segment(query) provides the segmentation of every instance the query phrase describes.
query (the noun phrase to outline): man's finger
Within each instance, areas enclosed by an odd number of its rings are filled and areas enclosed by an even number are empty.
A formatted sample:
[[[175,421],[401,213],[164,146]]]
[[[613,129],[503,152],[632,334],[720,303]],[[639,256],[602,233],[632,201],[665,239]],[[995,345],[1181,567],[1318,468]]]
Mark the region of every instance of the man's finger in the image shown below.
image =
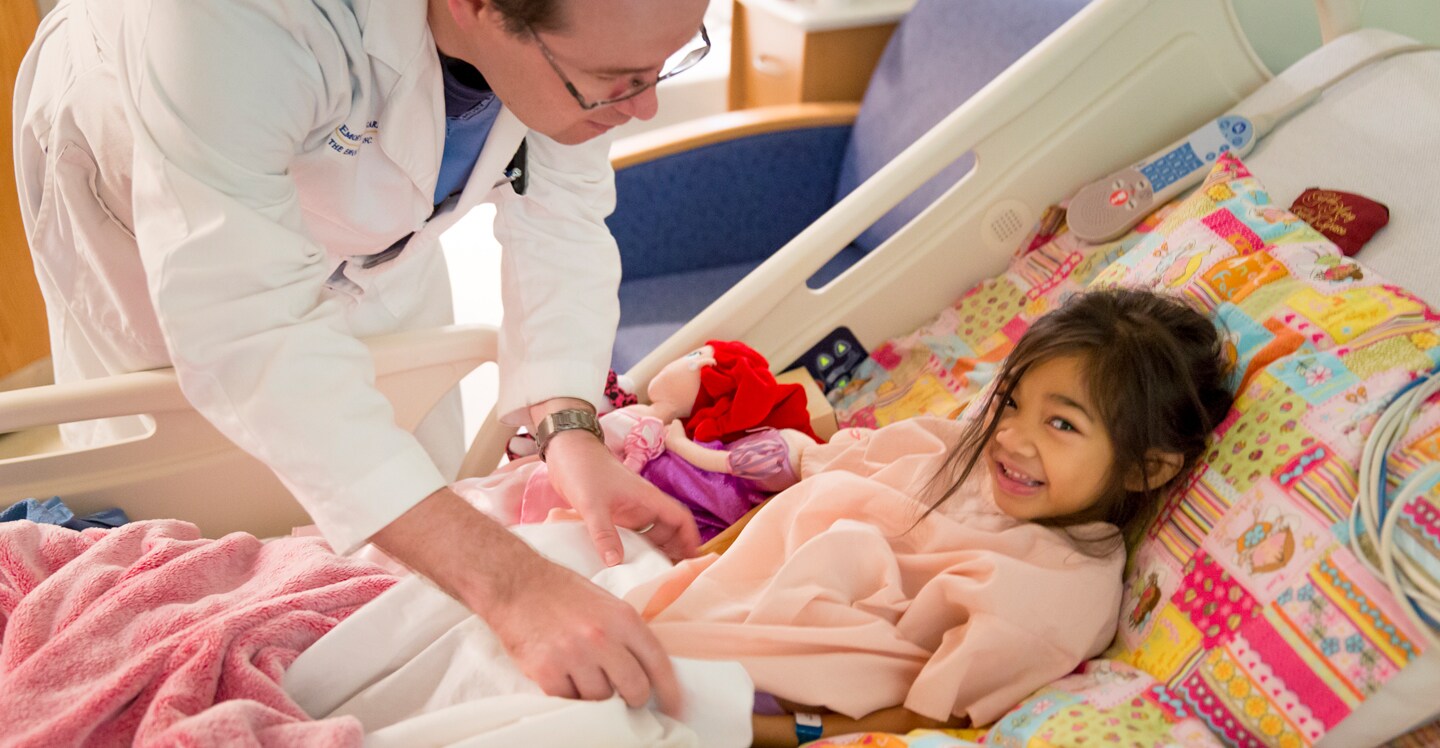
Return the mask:
[[[614,566],[624,561],[623,545],[608,511],[591,511],[582,515],[597,552],[606,566]]]
[[[637,708],[645,706],[651,698],[652,688],[649,677],[632,652],[625,647],[616,651],[613,661],[606,665],[605,672],[609,679],[609,683],[631,708]]]
[[[607,677],[607,673],[596,666],[575,667],[570,674],[570,680],[579,699],[591,701],[598,701],[610,698],[615,692],[611,682],[613,678]]]
[[[636,638],[629,648],[645,672],[661,711],[677,719],[682,719],[684,705],[683,692],[674,671],[672,662],[649,628],[637,629]]]
[[[574,682],[563,670],[546,665],[534,673],[529,672],[525,673],[539,685],[544,693],[550,696],[572,699],[579,698]]]
[[[678,560],[693,557],[701,541],[695,519],[689,510],[676,502],[658,507],[653,529],[645,535],[671,559]]]

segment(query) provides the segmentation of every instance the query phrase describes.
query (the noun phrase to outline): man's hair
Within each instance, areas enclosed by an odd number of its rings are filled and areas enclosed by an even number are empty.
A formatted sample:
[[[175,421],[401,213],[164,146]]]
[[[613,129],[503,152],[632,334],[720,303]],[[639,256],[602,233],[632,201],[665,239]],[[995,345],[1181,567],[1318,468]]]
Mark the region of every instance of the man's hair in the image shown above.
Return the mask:
[[[514,36],[523,36],[528,34],[528,29],[534,29],[538,31],[555,31],[563,28],[563,23],[560,0],[489,0],[504,18],[506,30]]]

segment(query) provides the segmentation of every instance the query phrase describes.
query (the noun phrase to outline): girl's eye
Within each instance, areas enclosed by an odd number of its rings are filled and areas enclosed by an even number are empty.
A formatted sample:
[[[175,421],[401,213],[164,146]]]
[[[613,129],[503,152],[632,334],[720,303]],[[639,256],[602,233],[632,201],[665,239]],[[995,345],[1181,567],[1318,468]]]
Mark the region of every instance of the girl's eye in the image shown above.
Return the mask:
[[[1076,431],[1075,427],[1068,421],[1063,418],[1055,417],[1050,419],[1049,424],[1056,429],[1063,431]]]
[[[1008,396],[1004,398],[1003,407],[1009,409],[1019,408],[1013,397]]]

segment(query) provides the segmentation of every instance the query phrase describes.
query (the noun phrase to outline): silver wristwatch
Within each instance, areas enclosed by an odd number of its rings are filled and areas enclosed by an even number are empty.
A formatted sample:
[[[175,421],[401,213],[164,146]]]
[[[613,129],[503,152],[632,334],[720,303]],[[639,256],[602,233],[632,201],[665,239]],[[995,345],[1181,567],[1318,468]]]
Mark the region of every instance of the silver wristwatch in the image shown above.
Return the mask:
[[[556,411],[545,416],[537,425],[534,433],[542,462],[545,458],[548,444],[555,434],[565,430],[580,429],[588,431],[603,442],[604,438],[597,417],[588,410],[575,408]]]

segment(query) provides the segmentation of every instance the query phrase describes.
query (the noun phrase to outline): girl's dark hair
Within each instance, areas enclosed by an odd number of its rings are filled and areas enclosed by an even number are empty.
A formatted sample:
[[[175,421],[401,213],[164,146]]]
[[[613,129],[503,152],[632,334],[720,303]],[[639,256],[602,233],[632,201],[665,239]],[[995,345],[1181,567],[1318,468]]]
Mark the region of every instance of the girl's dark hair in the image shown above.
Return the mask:
[[[504,18],[506,30],[513,36],[528,36],[528,30],[532,28],[539,31],[558,31],[563,25],[559,0],[490,0]]]
[[[1119,527],[1119,533],[1101,537],[1078,538],[1088,553],[1107,554],[1120,543],[1133,543],[1158,507],[1158,496],[1186,480],[1205,449],[1209,433],[1224,419],[1231,405],[1219,332],[1206,316],[1176,299],[1137,289],[1094,290],[1071,297],[1063,306],[1041,317],[1028,329],[1002,364],[987,398],[972,405],[975,416],[931,483],[932,488],[953,475],[953,480],[925,514],[935,510],[969,478],[998,427],[1002,409],[1023,376],[1035,365],[1066,355],[1079,358],[1088,389],[1115,451],[1102,498],[1089,508],[1069,515],[1035,520],[1039,524],[1063,528],[1101,520]],[[1139,471],[1148,487],[1151,466],[1146,455],[1156,450],[1182,455],[1183,464],[1176,476],[1157,488],[1131,492],[1125,489],[1126,476]]]

